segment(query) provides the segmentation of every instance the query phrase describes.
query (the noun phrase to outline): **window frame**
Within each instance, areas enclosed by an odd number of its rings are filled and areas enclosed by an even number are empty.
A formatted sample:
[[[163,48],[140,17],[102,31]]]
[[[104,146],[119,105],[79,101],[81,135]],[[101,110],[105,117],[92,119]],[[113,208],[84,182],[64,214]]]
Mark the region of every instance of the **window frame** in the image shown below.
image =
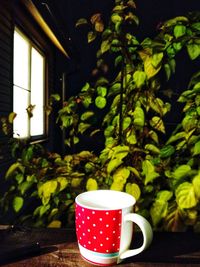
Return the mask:
[[[45,54],[45,49],[46,47],[45,42],[41,42],[42,38],[40,34],[35,34],[36,31],[29,27],[29,23],[26,24],[26,19],[25,21],[23,16],[22,15],[23,21],[17,22],[15,22],[13,30],[13,41],[14,39],[14,34],[15,30],[26,40],[28,41],[31,47],[32,47],[41,54],[44,58],[44,71],[43,69],[44,77],[44,91],[43,89],[44,98],[43,103],[44,101],[44,108],[47,104],[48,94],[49,93],[47,89],[48,87],[48,56],[46,52]],[[20,139],[26,139],[31,141],[32,142],[42,142],[47,140],[48,136],[48,119],[46,113],[44,109],[44,119],[43,120],[44,134],[40,135],[32,136],[31,135]],[[14,88],[14,78],[13,80],[13,91],[12,98],[13,100]],[[13,43],[13,60],[14,58],[14,41]],[[29,134],[30,132],[30,117],[29,120],[29,127]],[[29,54],[29,62],[30,60],[30,52]],[[13,65],[13,71],[14,69],[14,63]],[[29,78],[29,83],[30,81],[30,76]],[[30,105],[30,100],[29,103]],[[13,106],[14,102],[12,105]]]

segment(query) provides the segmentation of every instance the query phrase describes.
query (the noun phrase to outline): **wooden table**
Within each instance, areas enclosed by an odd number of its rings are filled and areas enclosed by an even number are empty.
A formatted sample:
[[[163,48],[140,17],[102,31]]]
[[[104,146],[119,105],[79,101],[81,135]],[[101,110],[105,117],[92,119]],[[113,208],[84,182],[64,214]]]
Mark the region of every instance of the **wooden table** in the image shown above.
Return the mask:
[[[0,266],[15,267],[67,267],[90,267],[92,265],[84,261],[81,257],[79,253],[74,229],[33,229],[15,228],[13,229],[8,229],[0,230]],[[181,267],[185,266],[190,267],[194,266],[196,267],[200,266],[200,234],[190,233],[154,233],[154,238],[150,247],[142,253],[125,261],[117,266],[136,267]],[[142,241],[141,233],[136,233],[134,241],[135,246],[139,246]],[[24,248],[33,244],[34,251],[29,251]],[[39,241],[40,246],[35,245]],[[15,248],[14,257],[12,251]],[[23,255],[20,255],[22,251],[24,253],[27,253]]]

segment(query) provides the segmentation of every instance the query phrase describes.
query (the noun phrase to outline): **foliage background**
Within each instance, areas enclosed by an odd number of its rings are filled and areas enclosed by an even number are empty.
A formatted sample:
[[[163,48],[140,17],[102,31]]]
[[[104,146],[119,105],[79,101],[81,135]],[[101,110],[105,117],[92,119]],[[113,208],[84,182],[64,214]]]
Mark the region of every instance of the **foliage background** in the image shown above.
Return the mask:
[[[73,201],[75,196],[82,191],[103,188],[108,188],[116,190],[123,190],[133,195],[137,200],[136,211],[148,218],[153,225],[155,230],[168,230],[172,231],[185,230],[193,226],[198,231],[199,223],[199,194],[198,190],[200,182],[199,169],[200,140],[199,133],[199,101],[200,75],[198,70],[190,81],[187,89],[181,89],[181,95],[168,88],[170,83],[174,83],[173,76],[177,68],[176,55],[180,55],[181,63],[198,59],[200,54],[200,30],[199,15],[185,16],[179,16],[157,26],[158,33],[154,39],[146,38],[140,42],[135,36],[138,20],[135,14],[135,3],[131,1],[117,1],[111,13],[111,20],[108,28],[104,28],[101,14],[97,13],[90,18],[91,25],[87,37],[89,44],[102,33],[100,49],[97,53],[97,65],[93,71],[93,79],[83,86],[80,93],[71,97],[64,103],[58,114],[58,123],[67,130],[67,137],[65,143],[73,152],[85,138],[97,140],[101,137],[103,147],[97,152],[95,148],[91,151],[81,150],[76,153],[68,153],[63,157],[56,153],[50,153],[39,145],[31,145],[27,142],[13,141],[12,152],[17,161],[7,170],[6,179],[11,181],[11,186],[1,200],[2,206],[7,212],[11,208],[16,212],[21,223],[41,226],[58,227],[73,223]],[[172,95],[180,104],[181,111],[180,122],[174,131],[166,134],[164,116],[170,112],[170,103]],[[10,114],[9,118],[1,121],[5,132],[16,114]],[[82,26],[86,25],[86,20],[81,18],[75,26]],[[111,75],[109,70],[115,67],[116,72]],[[107,66],[106,61],[111,52],[111,59]],[[59,96],[54,95],[54,100],[59,100]],[[31,209],[26,200],[31,202]],[[175,114],[172,109],[170,116]]]

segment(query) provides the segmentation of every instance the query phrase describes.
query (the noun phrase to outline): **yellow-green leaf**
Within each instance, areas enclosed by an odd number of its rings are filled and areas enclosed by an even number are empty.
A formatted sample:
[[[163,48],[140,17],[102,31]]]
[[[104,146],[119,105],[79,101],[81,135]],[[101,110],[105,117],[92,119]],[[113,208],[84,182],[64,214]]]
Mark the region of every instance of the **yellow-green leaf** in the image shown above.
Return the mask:
[[[198,155],[200,154],[200,141],[199,141],[197,142],[196,142],[194,147],[193,156]]]
[[[160,153],[160,149],[154,145],[152,144],[146,144],[145,146],[145,150],[146,150],[150,151],[155,154],[159,154]]]
[[[159,67],[155,68],[152,63],[152,57],[148,56],[147,56],[144,62],[144,69],[148,79],[152,78],[154,76],[160,71],[161,67],[161,64]]]
[[[59,184],[59,191],[60,191],[64,190],[67,186],[68,185],[68,181],[67,178],[63,177],[57,177],[56,181],[57,180]]]
[[[142,108],[138,106],[137,105],[133,113],[134,119],[134,124],[138,126],[143,127],[145,122],[145,116],[144,112]]]
[[[83,18],[81,18],[76,22],[75,26],[77,27],[81,25],[86,24],[88,23],[87,19]]]
[[[138,88],[142,87],[145,83],[146,77],[146,73],[144,71],[140,71],[138,70],[134,72],[133,76],[133,80]]]
[[[174,35],[177,39],[178,38],[186,34],[186,26],[184,25],[176,25],[174,28]]]
[[[165,129],[164,124],[161,118],[157,116],[154,116],[150,121],[150,125],[155,129],[156,129],[161,132],[164,133],[165,133]]]
[[[88,44],[89,43],[95,40],[97,35],[96,34],[95,32],[91,31],[90,32],[89,31],[87,36],[88,40]]]
[[[12,124],[13,122],[13,121],[17,115],[15,112],[11,112],[8,117],[8,122]]]
[[[185,183],[180,184],[176,190],[175,195],[176,193],[176,199],[178,206],[182,209],[187,209],[195,207],[197,204],[197,200],[195,196],[195,192],[194,189],[193,184],[192,184],[188,182],[183,182]]]
[[[190,166],[185,164],[186,165],[181,165],[177,168],[174,170],[173,175],[174,178],[179,180],[179,179],[183,178],[188,175],[189,171],[190,173],[191,168]]]
[[[52,221],[51,223],[49,223],[47,227],[50,228],[61,228],[61,221],[57,220]]]
[[[109,50],[111,45],[111,44],[109,40],[104,40],[101,44],[101,48],[100,49],[102,54]]]
[[[119,158],[113,158],[115,159],[111,159],[108,164],[107,169],[108,174],[112,172],[113,171],[122,164],[122,160]]]
[[[192,182],[194,189],[196,197],[200,200],[200,172],[193,178]]]
[[[192,44],[188,44],[187,46],[187,50],[189,55],[191,59],[192,60],[196,59],[200,54],[200,44],[190,43]]]
[[[146,185],[151,182],[155,179],[160,176],[159,173],[156,172],[155,169],[154,165],[148,160],[144,160],[142,163],[142,168],[143,172],[142,173],[145,177],[145,185]]]
[[[130,170],[129,169],[125,167],[120,167],[122,168],[118,168],[113,175],[113,178],[114,182],[121,182],[125,183],[130,174]]]
[[[23,206],[24,201],[25,200],[21,197],[15,196],[17,197],[14,197],[12,204],[13,208],[16,213],[20,211]]]
[[[152,67],[158,68],[159,64],[160,64],[163,58],[163,52],[159,52],[161,53],[156,53],[152,55],[152,59],[151,64],[154,66]]]
[[[139,200],[141,193],[140,187],[135,183],[127,183],[126,186],[126,192],[131,195],[137,200]]]
[[[96,97],[95,101],[95,105],[100,109],[103,109],[106,105],[107,101],[105,100],[107,99],[101,96],[97,96],[99,97]]]
[[[10,166],[5,175],[5,177],[6,179],[13,175],[15,172],[16,171],[19,169],[23,174],[24,172],[24,168],[21,163],[17,162],[15,163],[14,163]]]
[[[150,210],[150,213],[152,221],[154,226],[157,226],[160,221],[167,215],[168,206],[168,202],[160,200],[156,200],[153,204]]]
[[[88,111],[84,112],[81,116],[81,120],[84,121],[90,118],[94,115],[94,112],[92,111]]]
[[[92,178],[90,178],[87,180],[86,187],[87,191],[96,190],[98,189],[98,185],[96,180]]]
[[[72,188],[76,188],[79,187],[82,181],[82,178],[73,178],[71,182],[71,184]]]

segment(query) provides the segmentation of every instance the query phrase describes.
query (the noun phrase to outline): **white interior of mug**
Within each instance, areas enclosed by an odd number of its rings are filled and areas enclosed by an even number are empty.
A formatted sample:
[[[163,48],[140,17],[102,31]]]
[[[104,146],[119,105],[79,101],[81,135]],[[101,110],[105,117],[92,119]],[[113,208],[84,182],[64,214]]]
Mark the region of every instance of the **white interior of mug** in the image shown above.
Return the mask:
[[[79,205],[86,208],[93,209],[101,210],[110,209],[114,210],[117,209],[121,209],[129,207],[134,205],[136,201],[134,197],[129,194],[122,192],[111,190],[94,190],[96,191],[91,191],[85,192],[81,194],[76,197],[75,202]]]

